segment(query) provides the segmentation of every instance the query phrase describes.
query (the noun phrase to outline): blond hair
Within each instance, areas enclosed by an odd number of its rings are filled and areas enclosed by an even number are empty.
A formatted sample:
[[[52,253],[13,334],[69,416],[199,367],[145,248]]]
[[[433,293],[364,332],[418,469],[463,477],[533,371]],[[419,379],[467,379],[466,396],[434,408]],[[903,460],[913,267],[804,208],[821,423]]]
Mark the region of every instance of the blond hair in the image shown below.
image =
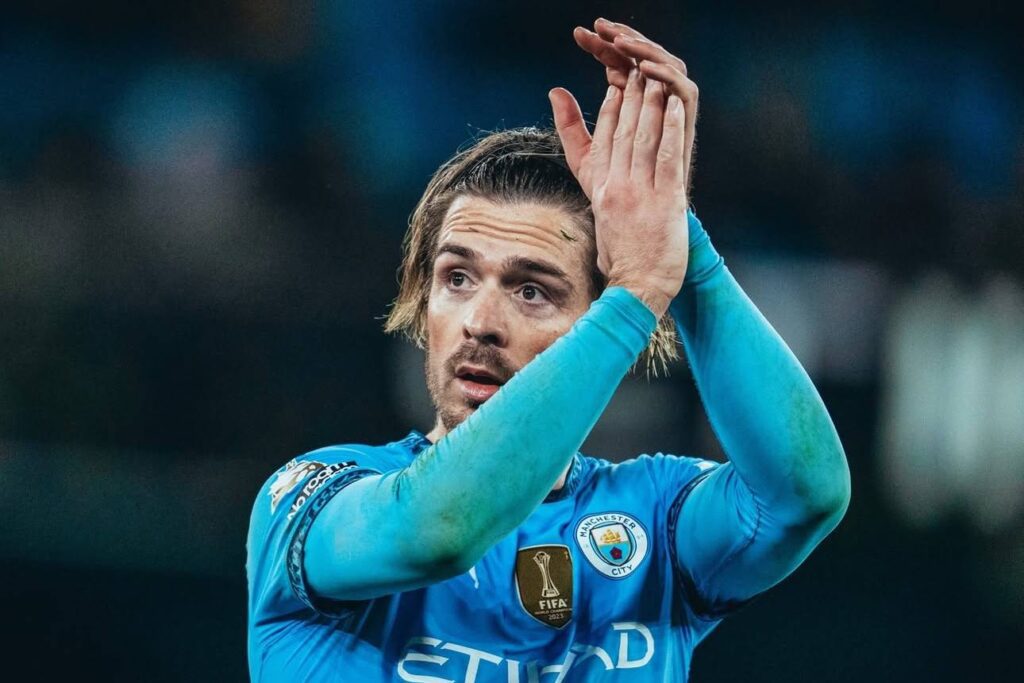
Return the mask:
[[[565,209],[588,238],[586,251],[590,266],[592,298],[597,298],[606,286],[606,280],[597,267],[594,219],[589,200],[567,166],[559,137],[554,130],[526,127],[488,133],[457,153],[436,171],[410,217],[408,230],[403,241],[403,258],[399,271],[399,292],[386,318],[385,332],[403,334],[422,349],[426,341],[426,313],[439,232],[449,208],[457,197],[467,195],[498,202],[514,203],[528,201]],[[647,348],[637,362],[650,374],[666,371],[669,362],[679,357],[675,326],[667,312],[660,320]]]

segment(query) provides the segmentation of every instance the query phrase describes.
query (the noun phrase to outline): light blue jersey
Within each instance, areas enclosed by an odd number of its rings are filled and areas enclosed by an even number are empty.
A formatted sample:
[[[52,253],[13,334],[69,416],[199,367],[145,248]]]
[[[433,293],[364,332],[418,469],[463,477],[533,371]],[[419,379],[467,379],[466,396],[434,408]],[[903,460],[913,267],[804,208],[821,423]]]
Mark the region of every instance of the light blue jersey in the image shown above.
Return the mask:
[[[402,440],[379,447],[356,445],[327,447],[292,460],[263,486],[253,509],[248,545],[250,670],[255,681],[279,681],[545,683],[568,681],[685,681],[694,647],[717,623],[717,618],[699,614],[687,586],[693,585],[674,568],[673,518],[688,490],[717,466],[710,461],[666,455],[643,456],[618,464],[580,454],[574,457],[564,488],[553,492],[515,531],[493,546],[469,572],[424,588],[365,601],[338,604],[312,596],[302,572],[303,543],[312,522],[328,500],[357,478],[405,467],[431,443],[415,430]],[[353,537],[352,552],[358,555],[361,539]]]
[[[690,251],[686,281],[670,308],[709,419],[730,461],[723,464],[675,456],[642,456],[618,465],[575,453],[654,330],[656,317],[632,292],[609,286],[572,328],[524,366],[486,402],[433,446],[418,432],[385,446],[334,446],[296,458],[272,476],[259,493],[253,509],[248,544],[250,670],[254,681],[557,683],[565,681],[686,681],[694,648],[723,615],[787,577],[840,521],[849,501],[849,473],[842,447],[823,403],[800,364],[732,277],[696,217],[689,213]],[[565,486],[541,499],[568,464]],[[340,604],[325,597],[383,596]],[[314,595],[309,577],[324,592]]]

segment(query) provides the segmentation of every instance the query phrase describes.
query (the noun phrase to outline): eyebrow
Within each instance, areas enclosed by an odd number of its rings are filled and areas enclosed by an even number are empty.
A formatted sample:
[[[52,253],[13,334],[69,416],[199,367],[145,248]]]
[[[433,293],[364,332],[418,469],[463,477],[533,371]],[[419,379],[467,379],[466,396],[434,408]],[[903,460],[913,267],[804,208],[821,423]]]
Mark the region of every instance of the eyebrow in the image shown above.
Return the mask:
[[[548,261],[520,256],[508,256],[502,263],[503,270],[511,272],[526,273],[534,273],[553,277],[561,281],[570,291],[574,291],[574,287],[566,272],[556,265]],[[475,260],[479,258],[479,254],[474,250],[462,245],[449,243],[439,246],[435,259],[445,253],[449,253],[470,260]]]

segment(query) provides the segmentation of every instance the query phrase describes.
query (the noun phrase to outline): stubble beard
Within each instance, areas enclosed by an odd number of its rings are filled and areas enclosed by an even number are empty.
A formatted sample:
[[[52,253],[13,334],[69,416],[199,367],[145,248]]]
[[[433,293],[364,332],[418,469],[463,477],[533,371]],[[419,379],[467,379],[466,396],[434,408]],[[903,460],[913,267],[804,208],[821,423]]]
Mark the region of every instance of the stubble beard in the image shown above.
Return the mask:
[[[427,386],[438,419],[446,431],[450,432],[471,415],[483,402],[471,401],[458,394],[454,382],[455,369],[462,363],[471,363],[485,366],[497,373],[506,382],[514,373],[499,351],[492,346],[468,343],[463,345],[447,359],[435,368],[432,355],[428,346],[425,357],[425,373]]]

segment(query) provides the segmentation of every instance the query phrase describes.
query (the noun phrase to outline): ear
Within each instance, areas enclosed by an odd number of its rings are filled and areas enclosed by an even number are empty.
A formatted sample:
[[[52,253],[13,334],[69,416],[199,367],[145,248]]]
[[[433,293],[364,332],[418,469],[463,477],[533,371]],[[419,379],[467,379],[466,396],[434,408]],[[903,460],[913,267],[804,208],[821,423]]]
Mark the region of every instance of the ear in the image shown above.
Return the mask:
[[[579,170],[581,162],[590,148],[591,138],[578,103],[574,97],[568,90],[559,87],[552,89],[549,93],[549,97],[552,107],[555,126],[563,147],[568,165],[573,174],[579,179]]]

